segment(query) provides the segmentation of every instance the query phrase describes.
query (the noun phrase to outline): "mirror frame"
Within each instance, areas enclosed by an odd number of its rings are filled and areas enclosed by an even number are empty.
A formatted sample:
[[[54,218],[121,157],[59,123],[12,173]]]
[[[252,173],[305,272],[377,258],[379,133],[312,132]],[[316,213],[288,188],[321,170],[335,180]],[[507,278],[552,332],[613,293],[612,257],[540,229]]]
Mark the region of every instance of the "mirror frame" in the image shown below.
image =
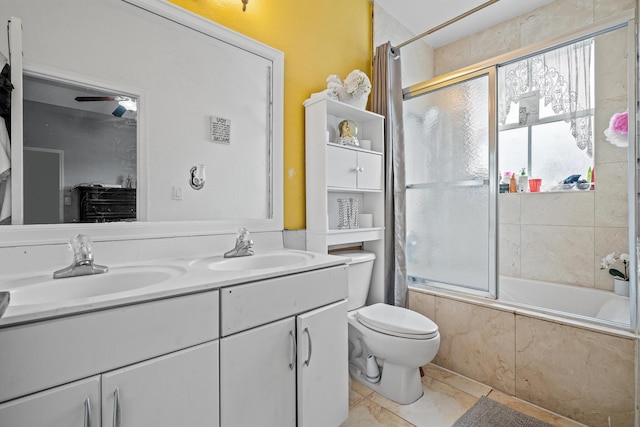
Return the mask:
[[[238,228],[245,227],[254,232],[283,230],[283,154],[284,104],[284,53],[275,49],[170,3],[160,0],[120,0],[137,7],[241,49],[262,57],[272,62],[272,120],[271,127],[270,176],[265,178],[271,180],[271,218],[261,219],[237,219],[229,220],[122,222],[82,224],[14,225],[0,227],[0,247],[29,246],[65,243],[74,235],[78,233],[89,234],[94,241],[113,241],[185,236],[225,234],[235,233]],[[144,117],[146,110],[144,92],[140,94],[141,113],[139,117],[138,166],[139,181],[146,182],[148,178],[145,152],[147,145],[144,128],[146,121]],[[21,99],[14,99],[22,95],[15,90],[12,95],[13,105],[21,105]],[[28,75],[39,74],[26,63],[24,67]]]

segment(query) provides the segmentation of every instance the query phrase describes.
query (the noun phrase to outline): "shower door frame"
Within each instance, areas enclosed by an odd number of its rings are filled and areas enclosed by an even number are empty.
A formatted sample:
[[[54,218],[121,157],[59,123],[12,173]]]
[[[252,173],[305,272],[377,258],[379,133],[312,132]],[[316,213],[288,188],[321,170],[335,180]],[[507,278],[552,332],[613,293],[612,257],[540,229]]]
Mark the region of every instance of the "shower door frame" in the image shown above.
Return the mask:
[[[487,290],[476,289],[454,284],[431,281],[427,279],[418,278],[408,280],[409,284],[417,284],[479,296],[493,299],[497,299],[498,239],[497,217],[498,201],[497,164],[497,65],[493,65],[465,72],[465,70],[447,74],[424,83],[403,89],[403,102],[424,95],[431,92],[478,78],[486,75],[488,79],[488,154],[488,241]]]

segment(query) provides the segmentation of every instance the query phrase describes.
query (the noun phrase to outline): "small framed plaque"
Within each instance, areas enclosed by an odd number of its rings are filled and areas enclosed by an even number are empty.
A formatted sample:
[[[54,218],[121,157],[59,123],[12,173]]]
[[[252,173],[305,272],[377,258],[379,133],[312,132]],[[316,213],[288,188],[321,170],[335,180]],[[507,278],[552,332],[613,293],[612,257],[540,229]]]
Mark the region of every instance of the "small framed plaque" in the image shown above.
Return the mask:
[[[232,120],[214,116],[211,116],[211,125],[210,129],[211,133],[210,137],[212,142],[224,144],[230,144],[230,133],[231,121]]]

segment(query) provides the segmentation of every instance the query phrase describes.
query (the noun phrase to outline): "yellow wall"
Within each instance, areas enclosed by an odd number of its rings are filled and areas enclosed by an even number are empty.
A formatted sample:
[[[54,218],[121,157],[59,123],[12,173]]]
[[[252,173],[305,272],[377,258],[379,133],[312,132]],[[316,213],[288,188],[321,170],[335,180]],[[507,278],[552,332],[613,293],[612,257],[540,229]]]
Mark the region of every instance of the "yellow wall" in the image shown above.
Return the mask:
[[[242,12],[242,0],[169,0],[180,6],[245,35],[284,52],[285,60],[284,145],[284,229],[305,229],[305,185],[304,110],[302,103],[311,93],[326,89],[326,77],[331,74],[337,74],[344,78],[352,69],[359,69],[371,76],[372,25],[370,0],[249,0],[246,12]]]

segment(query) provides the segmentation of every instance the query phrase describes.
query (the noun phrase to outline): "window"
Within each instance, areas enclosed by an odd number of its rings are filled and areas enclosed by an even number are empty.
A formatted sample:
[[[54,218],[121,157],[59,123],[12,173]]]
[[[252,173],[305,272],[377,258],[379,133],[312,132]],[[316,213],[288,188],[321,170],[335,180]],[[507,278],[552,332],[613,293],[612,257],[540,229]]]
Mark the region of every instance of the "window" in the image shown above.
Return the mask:
[[[498,146],[498,162],[501,173],[511,172],[519,173],[523,168],[528,176],[542,179],[542,191],[566,190],[573,187],[560,184],[570,175],[580,175],[580,179],[587,180],[589,170],[593,168],[593,149],[594,79],[593,53],[594,40],[591,38],[541,53],[498,67],[498,117],[499,123]]]

